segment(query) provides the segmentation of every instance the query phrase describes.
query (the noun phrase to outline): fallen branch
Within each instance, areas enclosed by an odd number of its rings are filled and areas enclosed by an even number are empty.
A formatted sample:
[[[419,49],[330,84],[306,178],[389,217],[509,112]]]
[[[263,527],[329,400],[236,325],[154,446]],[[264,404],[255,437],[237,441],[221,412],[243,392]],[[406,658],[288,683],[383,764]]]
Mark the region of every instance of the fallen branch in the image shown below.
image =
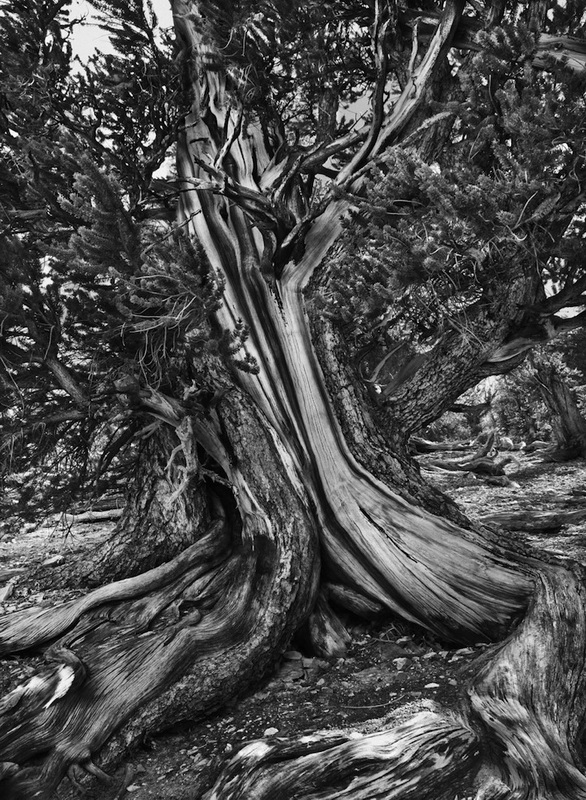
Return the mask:
[[[107,510],[97,511],[92,510],[77,514],[63,514],[60,519],[65,525],[73,525],[83,523],[89,523],[100,522],[119,519],[122,516],[123,510],[122,508],[112,508]]]
[[[565,526],[579,523],[586,519],[586,507],[576,510],[543,512],[525,511],[508,513],[504,512],[486,515],[480,518],[483,523],[493,523],[510,530],[533,532],[541,531],[556,532]]]
[[[454,451],[462,451],[470,449],[471,445],[469,441],[441,442],[433,442],[420,437],[412,436],[409,441],[413,449],[418,453],[427,453],[441,451],[449,452]]]

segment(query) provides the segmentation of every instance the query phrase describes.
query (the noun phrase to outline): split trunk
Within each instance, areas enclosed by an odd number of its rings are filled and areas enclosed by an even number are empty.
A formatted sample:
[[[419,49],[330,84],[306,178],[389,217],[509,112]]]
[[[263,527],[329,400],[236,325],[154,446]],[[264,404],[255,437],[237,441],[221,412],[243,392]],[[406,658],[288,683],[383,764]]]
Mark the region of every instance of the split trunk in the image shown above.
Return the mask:
[[[452,641],[501,640],[515,619],[523,619],[512,635],[491,652],[471,688],[463,715],[426,714],[399,728],[356,740],[252,745],[240,751],[208,798],[284,798],[437,797],[452,779],[480,766],[513,797],[586,798],[580,755],[584,716],[585,618],[583,576],[579,567],[542,564],[537,556],[494,532],[470,525],[451,503],[423,485],[405,450],[408,435],[446,408],[475,380],[525,303],[535,300],[535,287],[521,266],[477,317],[474,337],[464,331],[447,335],[409,382],[387,393],[385,410],[373,407],[345,360],[345,345],[334,324],[313,314],[312,298],[325,257],[338,236],[348,203],[334,192],[319,214],[307,205],[308,177],[288,160],[281,130],[270,119],[237,112],[225,60],[230,28],[206,12],[207,3],[174,0],[176,27],[189,64],[194,103],[178,145],[178,169],[183,182],[181,222],[202,243],[210,264],[225,280],[224,302],[214,325],[231,331],[246,325],[250,337],[237,355],[249,371],[235,370],[201,415],[194,417],[151,389],[147,405],[161,421],[152,472],[139,479],[117,542],[109,543],[109,563],[142,533],[152,542],[166,529],[165,551],[141,561],[141,575],[125,565],[123,578],[57,608],[28,610],[0,619],[0,654],[42,649],[57,663],[0,701],[0,758],[5,794],[47,798],[66,772],[78,766],[95,773],[94,757],[102,751],[104,765],[146,734],[183,719],[208,714],[232,697],[250,689],[273,664],[300,626],[316,652],[338,653],[347,639],[338,610],[372,618],[396,614]],[[395,119],[368,142],[373,155],[406,130],[419,107],[435,68],[442,65],[465,3],[449,2],[427,53],[397,106]],[[352,161],[340,182],[352,176]]]

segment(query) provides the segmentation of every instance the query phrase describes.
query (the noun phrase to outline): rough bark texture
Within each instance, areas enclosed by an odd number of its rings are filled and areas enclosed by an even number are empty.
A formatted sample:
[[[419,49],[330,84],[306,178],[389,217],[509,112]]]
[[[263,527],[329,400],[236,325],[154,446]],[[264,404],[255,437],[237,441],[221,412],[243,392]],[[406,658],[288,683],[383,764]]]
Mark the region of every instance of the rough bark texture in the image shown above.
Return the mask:
[[[273,800],[284,798],[297,798],[306,800],[371,800],[375,798],[436,800],[452,789],[457,781],[474,769],[479,757],[478,740],[472,729],[456,717],[425,712],[416,715],[403,725],[384,731],[362,735],[356,731],[353,736],[335,733],[324,736],[307,736],[293,742],[273,744],[269,741],[250,742],[232,759],[216,784],[205,796],[204,800]]]
[[[486,663],[480,670],[469,691],[472,713],[480,719],[488,746],[485,755],[496,779],[509,789],[507,797],[535,799],[546,797],[552,800],[575,800],[586,797],[586,778],[584,774],[583,741],[585,720],[586,597],[583,568],[574,564],[569,567],[553,566],[540,570],[530,609],[511,636],[484,656]]]
[[[187,417],[175,427],[161,423],[141,444],[135,470],[130,477],[124,509],[114,531],[84,562],[75,566],[75,580],[92,585],[98,585],[142,573],[170,560],[192,544],[209,523],[210,515],[206,491],[200,472],[191,420]],[[72,575],[66,571],[66,579],[71,582]]]
[[[428,99],[464,15],[464,0],[447,0],[425,51],[412,60],[406,82],[388,118],[384,115],[387,4],[375,3],[374,42],[378,74],[370,126],[357,136],[294,153],[267,99],[262,115],[241,101],[255,87],[235,56],[230,62],[231,26],[237,4],[173,0],[174,15],[194,101],[178,143],[178,169],[181,183],[180,224],[202,244],[210,265],[225,280],[224,301],[215,318],[215,327],[232,331],[244,323],[251,335],[231,363],[232,387],[194,419],[150,390],[149,406],[167,407],[165,442],[131,500],[121,532],[143,532],[152,545],[168,526],[172,533],[154,562],[174,554],[172,560],[54,609],[33,610],[0,619],[2,653],[43,647],[58,664],[1,701],[0,750],[5,793],[19,787],[31,797],[46,797],[75,763],[94,769],[92,759],[106,744],[105,764],[146,733],[210,711],[251,686],[269,668],[301,624],[315,649],[326,654],[339,652],[345,637],[335,606],[369,617],[397,614],[451,640],[501,639],[532,604],[522,623],[479,673],[461,717],[422,714],[403,726],[354,739],[253,744],[240,751],[208,798],[437,798],[454,778],[475,770],[480,755],[513,797],[583,797],[585,783],[577,758],[584,717],[584,593],[582,572],[559,564],[543,569],[531,550],[510,544],[502,534],[469,524],[451,503],[421,485],[417,469],[405,455],[408,434],[441,412],[494,361],[512,358],[500,345],[538,295],[534,259],[500,247],[508,279],[470,313],[472,329],[448,331],[406,381],[386,385],[383,410],[377,410],[352,375],[334,326],[310,319],[312,287],[349,209],[348,192],[360,190],[363,167],[408,133]],[[312,206],[308,198],[315,170],[350,141],[354,145],[324,198]],[[197,446],[213,458],[217,481],[209,507],[197,506]],[[118,540],[111,553],[122,562]],[[388,436],[375,430],[386,423]]]
[[[560,461],[578,457],[586,457],[586,422],[578,405],[574,394],[553,364],[548,363],[541,359],[537,363],[534,375],[534,379],[538,389],[551,415],[551,422],[557,444],[557,451],[552,455],[552,459]]]
[[[3,787],[8,794],[18,788],[32,797],[49,797],[67,770],[77,763],[92,769],[92,759],[112,733],[126,723],[110,746],[111,754],[118,753],[144,733],[216,708],[225,702],[227,688],[236,695],[258,680],[279,655],[314,603],[318,564],[315,529],[305,495],[291,481],[261,417],[238,392],[224,398],[216,413],[231,444],[231,455],[225,464],[235,492],[242,529],[234,531],[230,517],[216,519],[204,537],[167,564],[136,577],[106,586],[60,607],[9,615],[0,621],[6,652],[52,644],[48,654],[59,666],[3,699],[0,744],[6,777]],[[36,770],[19,770],[17,765],[37,757]]]

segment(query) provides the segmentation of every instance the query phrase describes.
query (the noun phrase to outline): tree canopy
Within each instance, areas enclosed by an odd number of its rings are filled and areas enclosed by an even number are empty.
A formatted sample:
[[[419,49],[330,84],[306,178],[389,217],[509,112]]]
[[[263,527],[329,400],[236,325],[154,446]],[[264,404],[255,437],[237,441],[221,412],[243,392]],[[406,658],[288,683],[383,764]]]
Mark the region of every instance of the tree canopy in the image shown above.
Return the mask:
[[[525,308],[508,312],[508,342],[487,357],[489,370],[515,359],[524,343],[546,338],[569,323],[554,313],[582,302],[586,279],[581,268],[584,98],[582,76],[571,62],[543,52],[542,37],[581,33],[576,12],[558,5],[536,25],[537,10],[507,15],[500,26],[473,36],[482,16],[468,7],[457,31],[466,46],[454,51],[423,111],[411,112],[398,144],[394,145],[397,110],[426,61],[418,54],[437,9],[399,6],[305,3],[211,4],[200,24],[210,27],[232,79],[228,87],[240,108],[240,126],[246,115],[257,114],[265,132],[277,142],[279,178],[264,196],[223,186],[254,220],[261,234],[272,239],[284,266],[301,233],[333,197],[343,198],[350,212],[320,283],[317,306],[344,328],[359,365],[364,352],[374,351],[366,377],[379,387],[383,406],[406,378],[418,372],[439,343],[457,331],[475,335],[475,320],[494,306],[499,284],[518,279],[529,285]],[[84,486],[94,486],[105,466],[117,463],[143,425],[120,399],[120,386],[161,390],[176,398],[187,389],[174,385],[172,361],[177,357],[202,379],[201,356],[213,336],[207,320],[219,301],[223,283],[172,222],[180,188],[170,169],[164,175],[188,101],[180,78],[187,55],[173,52],[168,32],[154,33],[157,18],[139,1],[98,4],[115,51],[81,64],[72,60],[70,40],[76,21],[67,16],[67,3],[15,3],[2,19],[2,205],[4,209],[2,299],[3,473],[25,472],[23,503],[32,511],[39,474],[46,471],[52,497],[69,501]],[[242,350],[248,331],[238,320],[229,332],[214,334],[224,353],[234,352],[244,368],[255,368],[254,358]],[[218,167],[205,166],[211,190],[220,191]],[[34,478],[25,470],[44,464]]]
[[[546,46],[551,36],[582,35],[580,16],[568,5],[554,4],[549,14],[514,8],[489,30],[479,30],[483,13],[469,4],[454,35],[462,41],[433,87],[426,78],[423,46],[431,36],[436,6],[301,2],[202,6],[200,25],[209,28],[231,78],[227,89],[240,109],[236,127],[255,114],[278,154],[278,177],[263,195],[224,183],[217,167],[204,166],[211,191],[224,191],[251,216],[284,267],[307,228],[334,197],[349,208],[342,235],[329,256],[316,299],[318,309],[342,326],[364,377],[380,388],[380,405],[420,376],[440,343],[465,331],[474,338],[476,322],[487,310],[498,315],[498,286],[523,282],[523,304],[506,312],[504,342],[486,357],[486,371],[509,367],[528,346],[582,320],[555,316],[564,307],[580,307],[586,282],[581,265],[584,101],[582,75],[571,58]],[[178,399],[187,388],[174,384],[172,361],[178,357],[202,381],[201,354],[215,335],[214,349],[233,354],[244,368],[255,369],[255,359],[245,351],[246,323],[237,319],[228,331],[211,333],[207,319],[219,301],[223,283],[173,221],[180,188],[168,164],[188,100],[181,79],[187,54],[173,51],[168,31],[155,34],[156,18],[141,2],[97,3],[115,51],[81,64],[72,59],[70,41],[76,22],[67,14],[68,3],[15,3],[2,19],[2,205],[4,210],[2,296],[2,366],[4,475],[21,472],[22,505],[33,511],[39,475],[46,471],[52,497],[69,502],[82,488],[94,487],[105,465],[118,464],[143,424],[120,398],[120,385],[160,390]],[[410,87],[428,95],[416,110],[407,108]],[[417,427],[438,413],[420,409]],[[43,464],[34,478],[25,470]]]

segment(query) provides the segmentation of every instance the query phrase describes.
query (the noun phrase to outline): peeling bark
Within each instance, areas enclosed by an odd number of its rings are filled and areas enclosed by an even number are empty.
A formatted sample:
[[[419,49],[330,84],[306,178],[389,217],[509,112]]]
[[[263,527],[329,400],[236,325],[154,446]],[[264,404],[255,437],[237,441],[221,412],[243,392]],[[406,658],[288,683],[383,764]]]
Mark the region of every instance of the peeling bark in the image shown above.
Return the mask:
[[[496,640],[509,633],[513,621],[525,618],[478,672],[460,716],[424,714],[399,727],[365,735],[250,744],[236,755],[207,798],[439,798],[455,781],[473,774],[481,760],[512,797],[583,798],[586,784],[578,759],[584,723],[584,577],[579,567],[544,563],[533,551],[492,530],[472,525],[449,503],[423,487],[404,449],[408,435],[450,405],[479,375],[538,293],[533,256],[523,262],[509,252],[510,278],[470,320],[475,330],[447,333],[407,380],[390,386],[383,411],[375,409],[350,373],[333,327],[311,320],[311,287],[340,231],[349,202],[341,192],[360,189],[364,164],[405,135],[426,102],[463,18],[465,2],[449,0],[390,115],[382,117],[385,71],[383,4],[376,4],[376,87],[371,126],[361,134],[307,153],[291,151],[267,98],[262,115],[242,104],[240,90],[250,88],[248,76],[226,55],[231,26],[214,26],[214,11],[231,17],[232,5],[173,0],[175,23],[187,63],[194,104],[179,138],[177,159],[181,185],[180,224],[202,244],[210,264],[225,280],[224,301],[214,325],[229,332],[244,322],[251,334],[238,357],[248,370],[229,365],[231,388],[197,418],[189,419],[178,401],[147,391],[142,403],[168,425],[142,466],[116,540],[111,541],[104,572],[117,560],[124,575],[149,566],[149,571],[113,583],[54,609],[34,609],[0,618],[0,645],[4,653],[40,648],[57,664],[0,702],[0,788],[46,798],[75,764],[96,773],[93,759],[101,751],[104,766],[147,733],[208,713],[256,684],[301,627],[317,651],[339,653],[347,638],[336,607],[371,618],[394,613],[452,641]],[[311,206],[307,190],[308,173],[330,156],[354,146],[325,198]],[[201,501],[197,446],[209,453],[223,482],[208,505]],[[138,534],[145,536],[149,548],[126,560]],[[392,432],[375,433],[383,418]]]
[[[550,456],[551,460],[561,461],[579,457],[586,457],[586,421],[581,412],[574,395],[553,364],[547,363],[542,359],[537,361],[534,373],[534,381],[551,415],[551,423],[557,443],[557,451]]]
[[[473,770],[479,756],[478,741],[472,729],[455,716],[423,712],[402,725],[376,733],[362,735],[356,731],[353,735],[334,733],[304,737],[293,742],[269,741],[250,742],[234,756],[213,788],[204,796],[204,800],[274,800],[278,798],[296,798],[306,800],[371,800],[375,798],[399,798],[403,800],[436,800],[453,788],[455,783]]]
[[[147,732],[212,710],[225,703],[227,684],[236,695],[255,683],[270,668],[314,603],[318,565],[315,530],[304,495],[291,483],[272,440],[263,430],[261,417],[242,397],[225,397],[218,411],[230,440],[235,461],[229,477],[236,488],[242,531],[227,530],[227,520],[215,521],[206,535],[172,561],[145,574],[114,583],[54,609],[29,610],[4,617],[1,622],[6,652],[52,644],[47,654],[59,663],[42,681],[35,678],[6,698],[0,731],[1,760],[17,765],[36,759],[36,770],[7,768],[4,791],[21,791],[31,797],[48,797],[73,764],[92,769],[92,758],[117,729],[117,740],[110,740],[110,751],[120,752]]]
[[[501,783],[508,787],[510,798],[549,798],[553,800],[575,800],[586,797],[586,780],[583,757],[583,738],[585,721],[586,598],[584,569],[574,563],[568,568],[557,565],[543,568],[538,575],[530,608],[512,635],[504,642],[487,651],[469,693],[472,714],[480,720],[488,744],[485,752],[488,768]]]

